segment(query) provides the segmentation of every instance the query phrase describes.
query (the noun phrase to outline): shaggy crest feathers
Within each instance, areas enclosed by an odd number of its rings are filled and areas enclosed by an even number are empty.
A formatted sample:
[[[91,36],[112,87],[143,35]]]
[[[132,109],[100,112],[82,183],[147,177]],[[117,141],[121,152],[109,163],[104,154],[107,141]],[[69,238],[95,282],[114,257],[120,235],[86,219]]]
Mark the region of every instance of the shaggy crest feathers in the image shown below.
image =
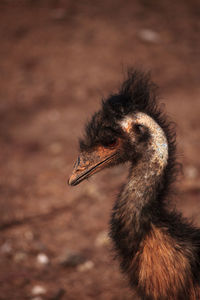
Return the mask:
[[[109,99],[103,103],[103,113],[105,117],[112,117],[118,120],[122,119],[127,115],[138,111],[146,113],[152,117],[152,113],[155,113],[156,99],[156,92],[157,88],[155,84],[151,81],[149,73],[144,73],[137,70],[132,71],[128,71],[128,77],[122,85],[120,89],[118,94],[111,95]]]

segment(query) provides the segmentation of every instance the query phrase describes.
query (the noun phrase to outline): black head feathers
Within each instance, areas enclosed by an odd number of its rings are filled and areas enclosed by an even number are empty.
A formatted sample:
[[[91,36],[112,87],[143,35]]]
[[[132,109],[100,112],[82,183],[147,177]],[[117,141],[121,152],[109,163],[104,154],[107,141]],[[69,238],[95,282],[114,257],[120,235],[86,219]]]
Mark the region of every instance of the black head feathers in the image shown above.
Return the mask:
[[[102,109],[98,112],[94,114],[90,122],[86,126],[86,132],[84,139],[80,141],[80,150],[88,150],[93,146],[100,143],[105,145],[109,142],[115,137],[120,136],[122,132],[118,121],[122,119],[127,115],[139,111],[145,112],[151,116],[153,111],[155,111],[156,95],[155,91],[156,89],[155,85],[151,82],[149,74],[141,72],[137,70],[133,70],[128,72],[128,77],[122,85],[117,94],[113,94],[106,100],[102,102]]]
[[[118,120],[122,119],[127,115],[138,111],[147,113],[149,116],[155,108],[156,102],[156,92],[157,88],[155,84],[151,81],[149,73],[144,73],[138,70],[128,71],[128,77],[122,85],[120,89],[118,94],[111,95],[103,104],[103,109],[102,111],[105,117],[112,117]]]

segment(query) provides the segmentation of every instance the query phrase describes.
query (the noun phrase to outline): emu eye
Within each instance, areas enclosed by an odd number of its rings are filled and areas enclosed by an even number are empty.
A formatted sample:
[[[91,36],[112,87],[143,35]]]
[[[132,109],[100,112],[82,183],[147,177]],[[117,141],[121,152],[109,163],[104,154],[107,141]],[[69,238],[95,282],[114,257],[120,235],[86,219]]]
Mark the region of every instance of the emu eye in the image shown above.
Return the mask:
[[[110,148],[114,148],[118,143],[118,140],[114,138],[112,139],[111,139],[107,141],[105,141],[103,145],[106,147]]]
[[[146,131],[146,127],[141,124],[135,124],[134,127],[136,133],[140,135],[143,135]]]

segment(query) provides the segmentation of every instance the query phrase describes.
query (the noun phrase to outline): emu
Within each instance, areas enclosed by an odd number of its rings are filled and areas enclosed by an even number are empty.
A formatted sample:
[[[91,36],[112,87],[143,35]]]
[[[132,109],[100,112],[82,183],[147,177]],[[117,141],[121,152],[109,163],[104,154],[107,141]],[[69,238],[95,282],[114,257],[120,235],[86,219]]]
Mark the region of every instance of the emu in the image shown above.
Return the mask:
[[[128,77],[122,85],[117,94],[111,94],[107,100],[102,102],[102,109],[94,114],[91,120],[86,126],[85,135],[80,141],[80,153],[69,181],[70,185],[75,186],[85,179],[107,167],[111,167],[121,163],[130,162],[130,167],[127,182],[122,188],[113,208],[110,224],[110,235],[113,241],[115,250],[120,261],[122,271],[127,274],[131,287],[136,289],[142,299],[155,300],[195,300],[200,299],[200,229],[196,228],[177,211],[169,209],[170,192],[177,173],[176,150],[176,142],[175,131],[157,101],[156,86],[152,82],[149,74],[136,70],[128,71]]]

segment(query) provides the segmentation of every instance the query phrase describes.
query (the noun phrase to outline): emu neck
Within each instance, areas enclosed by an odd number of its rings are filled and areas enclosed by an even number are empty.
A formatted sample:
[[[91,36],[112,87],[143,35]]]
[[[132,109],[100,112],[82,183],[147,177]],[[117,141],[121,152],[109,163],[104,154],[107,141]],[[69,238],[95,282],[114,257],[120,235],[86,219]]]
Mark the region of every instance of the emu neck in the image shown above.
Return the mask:
[[[143,113],[139,113],[134,117],[134,121],[149,127],[151,139],[147,148],[141,159],[136,165],[132,163],[129,173],[128,181],[120,193],[113,210],[113,214],[111,224],[111,235],[118,245],[123,243],[123,252],[124,248],[131,249],[134,253],[134,247],[136,247],[143,235],[147,232],[153,217],[154,213],[158,208],[158,204],[161,205],[158,195],[163,187],[163,173],[167,164],[168,156],[168,147],[167,140],[163,131],[159,125],[150,117]],[[131,126],[127,126],[127,128],[131,128]]]
[[[148,213],[146,209],[156,205],[157,201],[157,196],[160,189],[162,189],[163,184],[162,179],[163,175],[160,169],[160,164],[156,161],[151,161],[150,163],[150,158],[146,157],[146,158],[139,162],[136,166],[132,165],[129,172],[129,178],[127,183],[124,187],[119,197],[118,201],[123,204],[122,208],[124,217],[124,222],[126,222],[127,218],[132,220],[135,224],[136,228],[134,229],[139,229],[144,213],[146,214],[146,220],[148,220]]]
[[[122,202],[128,203],[126,204],[127,213],[131,215],[136,214],[136,216],[141,213],[143,207],[155,202],[157,195],[159,191],[162,186],[162,182],[163,172],[168,160],[168,143],[164,132],[157,122],[153,120],[149,115],[139,112],[134,115],[134,116],[126,118],[123,122],[123,126],[125,126],[125,130],[128,130],[131,137],[131,128],[130,123],[141,124],[149,129],[150,139],[149,139],[147,148],[145,149],[145,153],[141,153],[141,158],[137,164],[137,165],[132,164],[129,175],[128,182],[125,186],[120,196]]]

